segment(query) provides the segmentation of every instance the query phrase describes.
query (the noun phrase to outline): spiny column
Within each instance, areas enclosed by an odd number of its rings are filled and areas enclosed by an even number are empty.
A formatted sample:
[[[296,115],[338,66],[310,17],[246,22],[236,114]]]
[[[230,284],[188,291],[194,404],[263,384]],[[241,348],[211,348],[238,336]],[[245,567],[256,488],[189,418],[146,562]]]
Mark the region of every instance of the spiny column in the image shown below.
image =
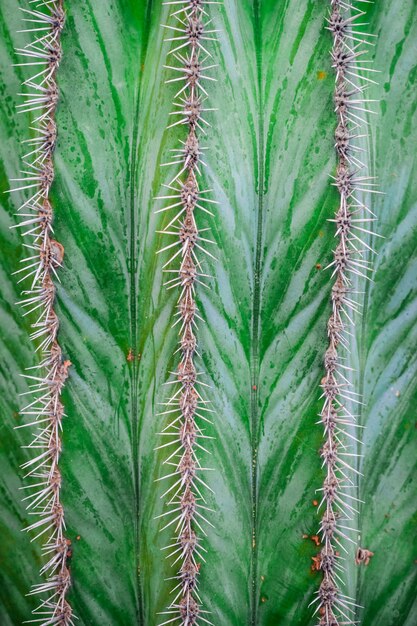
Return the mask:
[[[61,501],[61,476],[59,465],[64,408],[61,399],[61,392],[68,375],[69,361],[64,360],[57,338],[59,320],[53,308],[56,290],[54,279],[63,261],[64,247],[53,238],[53,211],[49,198],[50,188],[54,178],[53,154],[57,135],[55,116],[58,99],[56,74],[61,58],[60,38],[65,19],[62,0],[29,0],[30,9],[22,9],[26,32],[33,33],[34,41],[16,51],[26,59],[19,66],[36,67],[35,73],[22,84],[28,89],[23,95],[26,101],[17,107],[21,113],[34,112],[35,118],[32,123],[33,137],[23,142],[29,146],[29,152],[23,156],[23,178],[14,179],[17,185],[12,191],[28,191],[30,195],[18,210],[23,219],[16,227],[23,228],[23,235],[29,242],[24,244],[30,255],[22,260],[23,267],[14,273],[19,276],[18,283],[31,281],[30,289],[23,291],[24,299],[18,303],[26,309],[24,315],[35,315],[31,337],[40,356],[40,364],[27,369],[37,371],[24,377],[30,381],[30,390],[23,395],[31,396],[29,403],[19,412],[30,420],[17,428],[28,427],[34,431],[33,440],[26,448],[35,455],[22,465],[28,484],[23,487],[28,514],[36,519],[25,529],[36,533],[32,541],[42,538],[45,563],[40,571],[47,581],[33,586],[30,595],[45,595],[35,610],[33,622],[45,626],[56,623],[65,626],[74,624],[74,617],[66,596],[71,584],[68,560],[71,554],[71,543],[65,536],[64,510]]]
[[[355,542],[349,534],[359,532],[350,526],[360,501],[356,493],[357,485],[353,477],[360,474],[353,461],[360,456],[355,450],[359,442],[356,436],[356,417],[351,411],[352,406],[362,404],[359,394],[354,390],[350,379],[348,361],[355,315],[360,314],[360,305],[354,299],[357,281],[368,278],[372,267],[368,257],[373,250],[363,236],[372,234],[367,225],[375,220],[375,216],[362,199],[363,194],[375,193],[373,178],[360,172],[367,167],[361,159],[365,149],[359,145],[358,139],[365,137],[360,128],[368,124],[366,115],[373,112],[366,107],[372,100],[364,98],[364,92],[374,81],[368,76],[373,71],[362,57],[369,43],[365,38],[366,34],[356,28],[365,25],[358,21],[366,14],[343,0],[331,0],[331,11],[327,27],[333,35],[332,64],[336,75],[334,99],[337,122],[335,133],[335,146],[337,157],[336,175],[334,181],[340,196],[339,206],[334,219],[337,242],[331,267],[334,281],[331,294],[332,312],[327,325],[329,343],[324,360],[325,374],[321,382],[324,405],[320,416],[324,431],[324,443],[321,453],[326,474],[321,491],[323,495],[320,506],[325,508],[320,528],[323,546],[319,559],[323,577],[317,597],[313,602],[317,604],[320,626],[338,626],[356,623],[356,601],[341,591],[344,583],[340,551],[348,554],[343,541]]]
[[[215,79],[206,73],[216,66],[210,63],[211,54],[206,48],[206,42],[213,39],[214,30],[208,28],[209,22],[206,6],[215,3],[202,0],[166,2],[177,7],[172,16],[176,21],[175,26],[165,26],[174,33],[168,40],[176,43],[170,54],[178,65],[165,67],[178,74],[166,83],[179,83],[180,88],[174,98],[174,111],[170,114],[177,118],[169,127],[184,125],[188,130],[180,148],[173,150],[175,160],[162,166],[179,165],[179,171],[166,187],[170,193],[158,199],[169,201],[168,205],[157,212],[173,211],[174,216],[161,232],[175,239],[158,252],[173,249],[173,254],[163,267],[164,271],[174,276],[165,283],[168,289],[179,288],[177,319],[172,326],[179,326],[180,345],[178,350],[181,356],[174,380],[167,383],[177,388],[166,403],[166,408],[161,415],[171,414],[172,421],[160,434],[170,440],[159,447],[173,449],[164,463],[173,469],[159,480],[169,479],[173,483],[161,497],[168,498],[168,510],[161,515],[169,520],[162,530],[172,527],[175,533],[173,541],[167,548],[179,568],[171,604],[163,614],[167,617],[163,624],[178,623],[187,626],[208,623],[198,590],[198,577],[200,565],[205,560],[203,554],[206,550],[201,544],[201,537],[206,535],[204,524],[213,525],[206,518],[207,506],[203,491],[210,488],[201,476],[208,468],[202,467],[198,454],[199,449],[207,452],[201,441],[211,438],[205,434],[204,423],[211,423],[207,415],[211,411],[200,390],[205,386],[195,363],[197,352],[197,320],[201,320],[195,298],[197,285],[207,287],[205,280],[208,276],[203,271],[197,255],[199,251],[214,258],[206,248],[214,242],[201,234],[209,228],[198,228],[197,217],[199,213],[214,214],[206,207],[216,203],[207,197],[209,190],[201,190],[199,181],[204,151],[199,138],[210,125],[203,116],[210,110],[205,105],[208,94],[204,84]],[[180,261],[178,269],[170,268],[174,260]]]

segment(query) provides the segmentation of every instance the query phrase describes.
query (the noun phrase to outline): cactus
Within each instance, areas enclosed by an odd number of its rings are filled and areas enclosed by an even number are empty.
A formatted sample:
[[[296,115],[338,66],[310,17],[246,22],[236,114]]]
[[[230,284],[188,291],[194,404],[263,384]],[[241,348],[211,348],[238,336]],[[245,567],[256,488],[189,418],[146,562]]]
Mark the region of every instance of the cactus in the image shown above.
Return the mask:
[[[1,245],[0,623],[252,626],[362,623],[363,626],[411,626],[416,620],[415,468],[415,7],[413,1],[353,2],[116,0],[114,3],[2,0],[1,83],[3,85],[0,116],[2,211]],[[337,253],[348,215],[348,240],[361,249],[347,275]],[[333,468],[330,448],[351,468],[332,487],[326,479]],[[29,392],[40,385],[40,420],[31,415]],[[334,428],[327,417],[336,397],[344,407]],[[48,465],[34,471],[45,475],[36,481],[24,476],[46,456]],[[42,425],[44,409],[52,401],[60,414]],[[342,340],[328,321],[342,315],[345,331]],[[193,87],[191,65],[198,59],[198,86]],[[326,514],[333,513],[332,535],[326,534]],[[41,307],[39,285],[50,288]],[[341,65],[340,51],[354,50]],[[24,66],[29,54],[40,66]]]

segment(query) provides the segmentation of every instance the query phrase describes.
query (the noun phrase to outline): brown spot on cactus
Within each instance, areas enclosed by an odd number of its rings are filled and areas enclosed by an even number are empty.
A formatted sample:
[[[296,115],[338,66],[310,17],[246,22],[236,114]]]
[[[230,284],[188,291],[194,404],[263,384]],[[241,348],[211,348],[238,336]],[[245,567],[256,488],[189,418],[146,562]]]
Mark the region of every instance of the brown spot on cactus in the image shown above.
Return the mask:
[[[374,552],[364,548],[358,547],[356,554],[355,561],[356,564],[359,565],[364,564],[366,567],[370,562],[371,558],[374,556]]]

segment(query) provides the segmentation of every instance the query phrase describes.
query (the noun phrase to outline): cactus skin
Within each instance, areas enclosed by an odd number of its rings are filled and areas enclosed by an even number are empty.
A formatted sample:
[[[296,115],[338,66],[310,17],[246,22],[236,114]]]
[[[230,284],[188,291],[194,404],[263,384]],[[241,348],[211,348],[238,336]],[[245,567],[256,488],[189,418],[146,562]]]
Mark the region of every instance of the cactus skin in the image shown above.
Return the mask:
[[[216,492],[215,532],[211,532],[199,578],[202,597],[212,612],[211,622],[237,626],[247,623],[252,593],[248,594],[250,533],[249,444],[245,434],[251,378],[240,346],[249,347],[253,250],[244,246],[253,242],[257,210],[256,173],[250,149],[258,140],[249,125],[259,110],[252,78],[256,50],[260,50],[263,85],[272,83],[265,97],[265,139],[271,138],[265,157],[266,185],[260,184],[265,208],[265,244],[259,281],[263,285],[259,385],[259,473],[258,592],[253,595],[259,624],[315,623],[307,606],[321,579],[321,572],[310,572],[308,558],[320,549],[300,533],[318,534],[314,490],[320,486],[320,427],[315,426],[328,314],[331,274],[314,267],[328,264],[335,228],[324,221],[336,210],[337,193],[325,174],[332,171],[334,116],[329,34],[322,28],[327,5],[291,3],[260,2],[264,29],[258,46],[253,45],[251,3],[228,3],[212,12],[221,31],[214,53],[221,66],[218,83],[210,83],[210,100],[221,112],[207,119],[214,125],[201,140],[210,147],[205,160],[212,166],[207,187],[214,187],[223,206],[213,221],[217,262],[212,290],[199,289],[198,305],[205,322],[197,333],[213,401],[219,413],[216,442],[210,443],[210,485]],[[137,2],[121,0],[112,4],[66,5],[68,16],[62,42],[65,57],[59,69],[60,101],[57,118],[60,139],[54,156],[56,176],[52,189],[55,234],[66,250],[57,293],[61,348],[74,362],[64,389],[65,418],[61,465],[67,535],[73,542],[71,605],[82,623],[153,623],[170,600],[170,563],[160,551],[169,531],[156,535],[159,525],[151,520],[163,510],[154,479],[161,475],[161,454],[152,453],[166,420],[154,419],[153,397],[160,400],[175,333],[169,330],[173,291],[160,290],[162,258],[154,250],[169,242],[155,236],[154,195],[159,195],[161,174],[157,162],[162,150],[179,147],[165,130],[171,98],[166,96],[163,67],[160,22],[167,23],[166,12],[155,1],[149,13],[149,48],[140,47],[145,20]],[[383,70],[381,116],[370,118],[376,166],[385,192],[371,208],[379,217],[378,229],[387,239],[376,243],[378,272],[361,301],[368,299],[367,312],[355,331],[363,369],[356,389],[364,392],[365,454],[360,496],[365,502],[357,525],[375,555],[368,566],[354,564],[354,549],[347,564],[349,587],[357,586],[363,626],[413,624],[415,615],[414,515],[415,433],[413,421],[416,388],[408,377],[415,372],[413,316],[415,301],[412,240],[415,234],[416,215],[412,184],[416,171],[413,149],[415,66],[412,43],[416,35],[416,8],[411,0],[366,5],[371,32],[378,32],[375,65]],[[18,392],[27,390],[19,374],[33,359],[15,288],[14,271],[23,255],[15,232],[6,232],[13,218],[3,215],[2,312],[8,371],[2,378],[2,517],[2,581],[0,620],[11,626],[27,619],[36,598],[24,595],[37,578],[38,550],[20,530],[26,519],[20,499],[18,465],[30,457],[16,446],[29,433],[24,429],[12,434]],[[19,75],[12,67],[11,45],[23,46],[17,18],[29,0],[4,0],[8,48],[3,41],[2,65],[8,100],[2,102],[3,189],[18,171],[19,139],[26,138],[27,116],[14,116]],[[135,516],[130,445],[138,450],[140,523],[138,559],[131,549]],[[140,60],[145,58],[138,140],[128,154],[123,126],[132,136],[136,118],[133,106]],[[130,396],[115,416],[117,391],[123,388],[137,396],[139,448],[130,433]],[[141,565],[143,619],[135,620],[136,594],[130,582]],[[128,261],[130,245],[138,250],[138,288],[130,290]],[[135,196],[133,211],[138,223],[130,244],[122,234],[129,224],[128,194]],[[133,191],[126,184],[130,154],[140,145]],[[108,65],[114,85],[108,81],[100,51],[103,41],[112,46]],[[131,346],[137,356],[138,386],[125,358]],[[136,319],[126,307],[129,297],[139,303]],[[107,190],[104,206],[94,198],[94,190]],[[96,115],[97,95],[103,103],[103,119]],[[139,340],[131,340],[131,326],[136,325]],[[4,207],[14,213],[14,195]],[[104,240],[97,241],[97,231],[103,223]],[[117,581],[113,571],[121,562],[123,566]],[[105,482],[105,490],[97,489],[97,476]],[[300,106],[291,111],[296,95]],[[97,515],[106,525],[95,526]],[[302,39],[293,40],[304,26]],[[18,124],[10,129],[7,118]]]

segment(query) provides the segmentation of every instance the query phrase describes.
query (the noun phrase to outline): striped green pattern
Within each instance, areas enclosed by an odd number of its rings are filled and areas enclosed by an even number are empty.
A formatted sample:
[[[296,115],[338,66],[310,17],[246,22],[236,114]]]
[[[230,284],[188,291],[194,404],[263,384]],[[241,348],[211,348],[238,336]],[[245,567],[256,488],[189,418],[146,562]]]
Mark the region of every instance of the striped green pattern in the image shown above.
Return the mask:
[[[214,624],[224,626],[313,626],[310,604],[321,574],[311,571],[311,557],[319,550],[311,539],[320,524],[313,502],[323,479],[318,454],[322,427],[316,426],[331,284],[329,272],[319,271],[330,261],[334,230],[330,222],[338,200],[329,178],[334,168],[331,39],[324,27],[328,3],[311,0],[224,0],[223,6],[209,5],[219,39],[209,45],[219,66],[209,92],[212,125],[207,134],[207,185],[221,205],[207,222],[218,245],[210,265],[213,289],[198,295],[204,323],[199,330],[202,366],[216,413],[207,465],[215,469],[210,475],[214,528],[206,539],[207,561],[201,568],[201,596]],[[170,585],[163,580],[175,573],[161,550],[171,535],[155,517],[164,510],[157,478],[163,475],[157,435],[167,422],[158,417],[177,337],[171,328],[176,295],[163,289],[162,266],[170,253],[158,255],[164,218],[154,214],[154,200],[169,173],[158,168],[175,145],[175,132],[166,131],[175,85],[163,84],[173,74],[163,67],[168,49],[160,23],[166,23],[169,8],[154,0],[127,0],[68,2],[66,27],[62,40],[64,55],[58,78],[62,96],[58,110],[59,141],[55,156],[57,176],[53,188],[56,237],[65,247],[65,264],[60,273],[57,308],[61,322],[60,343],[73,364],[64,397],[66,409],[61,464],[64,480],[62,494],[73,551],[71,601],[80,626],[154,626],[169,601]],[[376,553],[368,566],[355,566],[353,546],[346,560],[349,593],[356,596],[363,626],[415,626],[417,619],[416,588],[417,570],[416,406],[417,402],[417,240],[416,163],[417,6],[413,0],[382,0],[365,6],[370,24],[363,28],[377,34],[374,56],[380,84],[368,92],[381,100],[379,117],[370,119],[370,166],[385,193],[374,200],[373,209],[379,218],[374,282],[361,286],[364,315],[357,323],[352,358],[360,373],[356,381],[365,398],[359,421],[365,425],[361,511],[357,519],[361,545]],[[27,390],[20,373],[35,362],[28,335],[28,321],[16,305],[20,293],[12,275],[24,254],[19,233],[9,230],[21,197],[2,195],[0,254],[0,427],[0,624],[14,626],[29,618],[36,601],[24,595],[38,579],[39,549],[21,529],[28,521],[19,490],[29,433],[12,427],[20,423],[18,394]],[[28,6],[25,0],[1,0],[0,41],[0,185],[5,191],[20,169],[21,141],[28,137],[29,116],[14,112],[25,68],[16,68],[13,47],[25,45],[19,6]]]

